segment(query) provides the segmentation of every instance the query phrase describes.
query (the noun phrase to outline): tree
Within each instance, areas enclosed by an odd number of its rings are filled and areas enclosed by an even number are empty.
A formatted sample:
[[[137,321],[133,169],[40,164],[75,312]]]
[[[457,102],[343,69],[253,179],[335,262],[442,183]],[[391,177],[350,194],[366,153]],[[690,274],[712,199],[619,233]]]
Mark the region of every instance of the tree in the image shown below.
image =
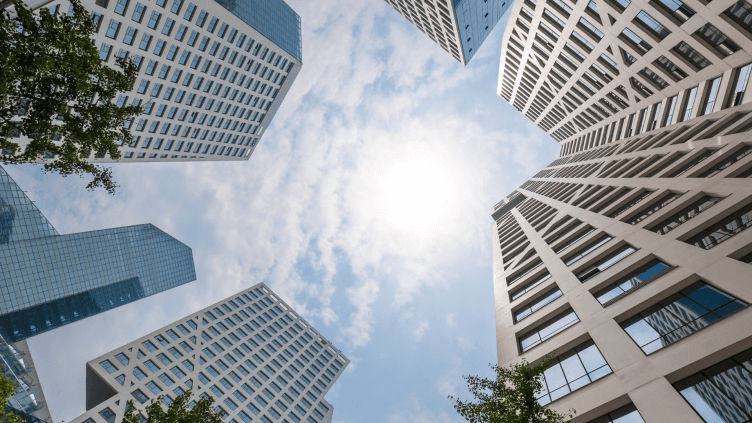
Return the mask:
[[[536,398],[536,393],[541,393],[543,386],[542,374],[550,366],[552,357],[546,356],[540,364],[532,367],[523,359],[521,363],[506,368],[495,365],[491,366],[497,375],[495,380],[471,375],[463,377],[467,382],[470,393],[476,398],[477,402],[465,401],[449,396],[454,407],[461,416],[471,423],[561,423],[568,422],[567,418],[572,418],[575,411],[570,409],[569,415],[558,413],[539,404]]]
[[[168,405],[166,409],[162,405],[164,396],[160,396],[152,401],[146,406],[144,410],[146,414],[146,422],[151,423],[223,423],[223,412],[216,413],[212,409],[212,404],[215,400],[208,395],[200,397],[194,404],[189,403],[191,396],[191,391],[187,391],[176,398],[173,402]],[[125,412],[122,423],[142,423],[142,414],[133,404],[132,400],[127,403]]]
[[[0,365],[0,423],[24,423],[24,419],[20,416],[10,411],[10,407],[7,406],[9,400],[15,393],[16,384],[10,379],[6,377],[2,370],[3,365]]]
[[[132,59],[116,58],[117,67],[111,67],[102,59],[91,37],[99,25],[78,0],[72,0],[70,13],[51,13],[46,7],[34,12],[20,0],[11,0],[15,10],[0,9],[0,150],[0,162],[7,164],[33,163],[46,159],[52,159],[44,164],[44,172],[56,172],[63,176],[90,174],[93,178],[86,188],[91,189],[102,187],[112,194],[117,186],[109,168],[88,163],[87,159],[93,153],[102,158],[106,153],[116,160],[120,158],[119,145],[132,137],[125,125],[142,112],[142,107],[134,105],[118,107],[113,101],[116,96],[133,88],[138,70]],[[30,141],[24,152],[13,139],[21,136],[27,137]]]

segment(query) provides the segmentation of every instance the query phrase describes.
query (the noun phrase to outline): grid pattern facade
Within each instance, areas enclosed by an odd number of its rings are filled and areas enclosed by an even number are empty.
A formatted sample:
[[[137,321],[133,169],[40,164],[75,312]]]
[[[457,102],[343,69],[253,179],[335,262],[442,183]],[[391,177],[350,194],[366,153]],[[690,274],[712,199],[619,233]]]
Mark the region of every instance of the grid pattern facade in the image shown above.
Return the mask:
[[[160,395],[165,395],[163,401],[168,404],[178,395],[191,389],[195,396],[209,395],[215,399],[216,410],[226,414],[224,420],[230,423],[270,422],[305,423],[332,422],[333,407],[323,398],[350,362],[346,357],[302,319],[262,283],[250,288],[89,362],[86,370],[96,377],[87,380],[87,412],[73,420],[72,423],[120,423],[127,401],[132,400],[136,406],[142,407]]]
[[[752,378],[744,371],[717,376],[732,366],[745,365],[752,342],[749,278],[752,259],[752,205],[752,104],[743,103],[670,125],[657,127],[572,154],[563,154],[492,208],[498,362],[501,366],[516,363],[523,358],[534,364],[548,354],[557,356],[557,375],[546,376],[547,392],[538,400],[559,411],[578,410],[573,423],[620,421],[621,415],[638,422],[747,422],[746,398],[752,398]],[[571,358],[592,341],[610,371],[592,378],[586,361]]]
[[[456,60],[464,65],[469,59],[465,58],[459,33],[459,29],[452,0],[384,0],[446,51]]]
[[[88,0],[81,3],[94,15],[98,28],[93,38],[103,60],[114,67],[116,56],[134,58],[139,70],[133,89],[112,100],[119,105],[132,104],[144,106],[144,113],[126,124],[133,135],[132,139],[121,142],[121,162],[224,160],[248,160],[264,131],[271,121],[301,68],[300,19],[282,0],[238,0],[234,1],[186,0]],[[57,13],[68,13],[69,2],[56,0],[44,6]],[[89,161],[96,163],[113,162],[112,158],[92,152]],[[15,140],[23,150],[29,140],[23,137]]]
[[[562,155],[575,153],[659,128],[686,121],[748,102],[752,98],[744,96],[749,80],[749,69],[746,65],[752,61],[752,28],[748,23],[752,5],[744,0],[716,2],[668,0],[584,0],[577,2],[566,0],[516,1],[504,36],[497,93],[562,144]]]
[[[302,52],[301,21],[300,17],[291,7],[281,0],[215,0],[221,5],[252,27],[273,43],[294,57],[298,62],[302,62]]]

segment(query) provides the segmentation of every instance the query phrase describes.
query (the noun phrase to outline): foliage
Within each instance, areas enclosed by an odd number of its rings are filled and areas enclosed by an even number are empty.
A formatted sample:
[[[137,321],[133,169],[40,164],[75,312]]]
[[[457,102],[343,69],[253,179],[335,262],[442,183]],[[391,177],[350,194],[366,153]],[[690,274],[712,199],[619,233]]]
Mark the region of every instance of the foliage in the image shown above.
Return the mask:
[[[550,366],[552,357],[546,356],[540,364],[531,367],[524,359],[519,363],[506,368],[495,365],[489,366],[494,369],[496,376],[494,380],[471,375],[463,377],[467,382],[470,393],[476,398],[477,402],[465,401],[449,396],[456,411],[470,423],[561,423],[568,422],[567,418],[572,418],[575,411],[570,409],[569,415],[558,413],[539,404],[536,398],[536,393],[541,393],[543,389],[542,373]]]
[[[15,389],[16,385],[13,381],[6,377],[2,370],[3,365],[0,365],[0,423],[24,423],[24,419],[20,416],[9,411],[7,405],[9,400],[15,393]]]
[[[147,423],[223,423],[222,415],[225,413],[217,413],[213,411],[212,406],[214,399],[210,396],[206,395],[201,397],[191,407],[191,391],[187,391],[178,397],[170,404],[165,408],[162,401],[165,396],[160,396],[149,403],[144,410]],[[133,404],[132,400],[128,402],[122,423],[142,423],[142,414]]]
[[[12,0],[14,9],[0,9],[0,146],[4,154],[0,156],[0,162],[7,164],[31,163],[50,158],[44,166],[45,172],[55,172],[64,176],[89,174],[94,177],[86,187],[91,190],[101,186],[112,194],[117,186],[112,178],[111,169],[86,162],[93,152],[100,158],[107,154],[116,161],[121,156],[117,146],[132,136],[123,125],[142,112],[142,107],[134,105],[119,107],[112,101],[118,93],[129,91],[133,88],[138,70],[133,60],[116,58],[117,68],[108,66],[102,59],[91,37],[98,27],[95,21],[78,0],[71,0],[71,12],[53,14],[45,7],[33,12],[20,0]],[[20,136],[28,137],[30,141],[25,151],[12,139]]]

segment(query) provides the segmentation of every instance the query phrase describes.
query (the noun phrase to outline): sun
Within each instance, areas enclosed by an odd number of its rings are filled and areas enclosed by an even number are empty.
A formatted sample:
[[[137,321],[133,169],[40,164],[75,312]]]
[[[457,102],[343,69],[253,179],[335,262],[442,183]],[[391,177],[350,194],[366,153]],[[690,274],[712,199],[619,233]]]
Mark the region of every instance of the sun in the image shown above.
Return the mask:
[[[396,159],[384,168],[379,181],[380,194],[376,204],[382,218],[396,229],[409,232],[423,231],[441,224],[446,224],[451,211],[458,184],[447,161],[439,155],[421,152],[412,152]]]

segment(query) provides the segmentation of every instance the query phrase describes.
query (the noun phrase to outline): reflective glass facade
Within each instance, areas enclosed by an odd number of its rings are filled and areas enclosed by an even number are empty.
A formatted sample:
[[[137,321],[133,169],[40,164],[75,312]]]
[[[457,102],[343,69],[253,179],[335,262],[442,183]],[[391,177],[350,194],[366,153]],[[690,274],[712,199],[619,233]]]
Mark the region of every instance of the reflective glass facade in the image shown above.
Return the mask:
[[[752,421],[752,357],[752,350],[748,350],[730,359],[724,361],[673,385],[701,417],[707,422],[719,423],[746,422]]]
[[[465,65],[469,62],[512,3],[512,0],[455,0],[454,3],[461,42],[465,60]]]
[[[298,60],[302,62],[301,18],[288,4],[281,0],[214,0],[219,4],[259,32]]]
[[[195,280],[196,276],[191,249],[151,224],[64,235],[60,236],[13,180],[0,167],[0,200],[6,211],[3,238],[9,241],[0,243],[0,327],[5,328],[9,342],[15,342],[136,300]]]

